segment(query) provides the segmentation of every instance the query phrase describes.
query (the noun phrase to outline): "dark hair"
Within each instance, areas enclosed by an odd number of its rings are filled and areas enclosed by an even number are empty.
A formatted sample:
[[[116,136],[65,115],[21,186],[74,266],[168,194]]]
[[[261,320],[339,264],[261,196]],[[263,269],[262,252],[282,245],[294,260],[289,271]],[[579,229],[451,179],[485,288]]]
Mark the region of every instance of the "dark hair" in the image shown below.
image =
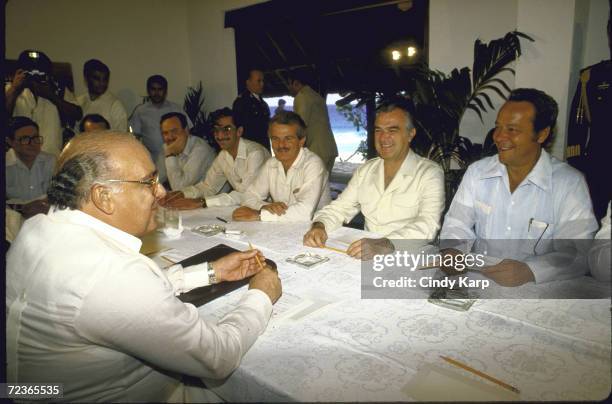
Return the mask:
[[[257,67],[252,67],[248,69],[246,73],[245,81],[251,78],[251,76],[252,72],[257,71],[262,72],[260,73],[264,74],[264,72],[261,68]]]
[[[414,121],[415,111],[415,107],[412,101],[406,98],[397,96],[383,100],[376,108],[376,113],[377,115],[382,112],[386,113],[391,112],[396,109],[399,109],[403,111],[407,117],[408,130],[414,129],[415,125]]]
[[[297,69],[293,70],[290,70],[288,74],[288,83],[291,83],[293,81],[297,81],[304,85],[308,84],[310,81],[310,75],[303,69]]]
[[[95,71],[99,71],[105,73],[106,73],[106,75],[110,76],[110,71],[107,65],[97,59],[91,59],[87,61],[86,61],[83,68],[83,72],[86,77],[87,77],[92,73]]]
[[[165,77],[161,75],[152,75],[147,79],[146,86],[148,90],[150,88],[152,84],[156,83],[161,85],[164,89],[168,89],[168,83]]]
[[[269,122],[269,128],[273,124],[291,125],[295,125],[298,127],[297,134],[298,139],[302,139],[306,137],[306,130],[307,126],[301,117],[297,113],[290,111],[282,111],[272,117]]]
[[[88,114],[83,117],[79,125],[79,129],[81,133],[85,131],[85,123],[88,121],[94,123],[98,123],[103,124],[105,125],[107,130],[111,128],[109,123],[102,115],[98,114]]]
[[[52,63],[49,57],[44,53],[40,51],[31,49],[26,49],[20,53],[17,63],[18,68],[29,71],[38,70],[47,73],[52,73]]]
[[[228,107],[223,107],[225,108],[221,108],[214,111],[210,114],[210,122],[214,123],[218,120],[223,117],[231,117],[234,122],[234,124],[236,124],[233,111]]]
[[[556,124],[558,113],[558,104],[552,97],[542,91],[532,88],[520,88],[512,91],[509,96],[508,102],[528,102],[533,105],[535,112],[533,123],[535,133],[536,133],[546,128],[550,128],[550,134],[541,146],[546,146],[551,143],[554,137]]]
[[[31,126],[35,127],[38,131],[39,127],[38,124],[29,118],[22,116],[16,116],[9,120],[9,125],[8,137],[14,140],[16,131],[24,127]]]
[[[160,126],[165,120],[170,119],[175,117],[179,119],[180,122],[183,129],[185,129],[188,125],[187,119],[185,115],[179,112],[170,112],[163,115],[162,116],[160,120]]]
[[[68,208],[73,210],[78,209],[88,200],[90,194],[91,186],[103,176],[111,172],[111,167],[108,161],[108,154],[100,151],[94,152],[85,152],[74,156],[68,160],[59,168],[57,173],[52,177],[48,192],[47,192],[49,203],[56,206],[60,209],[64,209]]]

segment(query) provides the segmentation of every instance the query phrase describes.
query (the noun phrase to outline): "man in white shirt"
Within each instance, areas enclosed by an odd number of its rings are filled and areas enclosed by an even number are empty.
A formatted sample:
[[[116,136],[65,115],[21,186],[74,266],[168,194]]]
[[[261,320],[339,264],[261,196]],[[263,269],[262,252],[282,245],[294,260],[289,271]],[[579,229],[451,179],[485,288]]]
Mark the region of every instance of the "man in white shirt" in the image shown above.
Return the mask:
[[[486,255],[500,261],[483,270],[483,274],[503,286],[518,286],[528,282],[538,283],[581,276],[587,271],[586,252],[581,250],[587,248],[597,228],[587,185],[583,176],[575,169],[549,155],[543,148],[552,141],[558,112],[557,102],[539,89],[514,89],[498,114],[493,138],[499,154],[477,161],[468,167],[447,214],[440,234],[442,251],[450,256],[471,252]],[[444,268],[447,272],[454,274],[454,268]]]
[[[38,124],[40,134],[44,140],[42,151],[58,156],[63,146],[63,122],[69,126],[82,117],[82,111],[72,93],[67,88],[59,89],[52,75],[52,62],[44,53],[34,50],[25,50],[20,55],[18,61],[18,68],[13,77],[11,83],[5,86],[5,105],[9,115],[28,117]]]
[[[110,77],[110,69],[102,62],[96,59],[90,59],[84,65],[84,76],[88,89],[88,93],[80,95],[77,99],[78,103],[81,107],[84,115],[91,114],[100,114],[110,123],[111,129],[121,131],[127,131],[127,114],[120,100],[115,97],[108,89]]]
[[[275,221],[284,222],[307,221],[311,219],[315,210],[328,204],[331,198],[328,183],[328,174],[321,159],[304,147],[307,135],[305,123],[298,115],[292,112],[282,112],[271,118],[269,126],[269,135],[274,153],[274,157],[268,159],[251,185],[244,194],[242,206],[233,212],[233,219],[239,221]],[[272,202],[267,202],[270,197]]]
[[[160,129],[160,120],[163,115],[170,112],[183,112],[182,107],[175,103],[167,100],[168,83],[165,77],[158,75],[153,75],[148,78],[146,83],[147,93],[150,99],[136,108],[129,121],[131,127],[134,134],[142,137],[142,142],[149,151],[155,163],[159,155],[163,149],[163,142]],[[193,126],[188,117],[188,129]]]
[[[12,209],[22,214],[25,219],[40,213],[46,213],[48,209],[46,196],[52,177],[56,159],[54,155],[41,151],[41,146],[44,140],[39,133],[38,124],[26,117],[15,117],[10,122],[7,140],[12,149],[6,155],[6,171],[5,175],[6,183],[6,194],[7,202]]]
[[[181,384],[181,374],[203,378],[224,378],[238,366],[243,355],[265,329],[271,313],[272,305],[280,296],[281,288],[277,274],[267,267],[260,271],[256,261],[257,251],[237,252],[213,262],[185,268],[175,266],[166,271],[138,252],[142,244],[138,237],[155,228],[156,200],[166,193],[156,177],[156,170],[148,152],[134,137],[126,133],[104,132],[94,136],[87,134],[76,136],[60,156],[58,169],[49,192],[49,200],[53,207],[48,215],[38,215],[26,222],[9,251],[7,259],[7,373],[9,382],[63,383],[63,399],[67,401],[142,402],[184,402],[186,386]],[[216,324],[203,320],[194,305],[182,303],[175,295],[187,290],[219,281],[240,279],[252,275],[248,291],[235,308]],[[193,401],[212,399],[201,396]]]
[[[338,155],[338,151],[334,136],[331,127],[329,116],[325,99],[309,86],[305,84],[305,80],[297,70],[296,72],[292,72],[288,80],[288,87],[289,91],[294,97],[294,102],[293,109],[304,121],[307,127],[308,134],[306,142],[306,147],[311,151],[318,155],[323,161],[327,171],[331,174],[335,159]]]
[[[160,203],[164,205],[180,209],[195,209],[204,207],[240,205],[244,193],[251,184],[258,174],[263,164],[270,156],[268,150],[256,142],[241,138],[244,128],[235,126],[232,109],[224,108],[211,113],[212,120],[215,124],[213,129],[215,138],[221,149],[207,173],[205,180],[194,185],[186,187],[181,191],[170,192]],[[232,188],[231,192],[219,193],[228,181]]]
[[[593,244],[588,253],[588,260],[590,272],[593,277],[603,282],[610,282],[612,279],[611,252],[612,247],[611,236],[611,204],[609,201],[606,215],[602,220],[600,229],[595,236]]]
[[[189,133],[187,117],[179,112],[170,112],[162,116],[160,121],[161,131],[164,143],[163,152],[158,159],[157,165],[160,170],[160,177],[163,183],[167,177],[172,190],[179,190],[197,183],[204,179],[209,168],[212,164],[216,156],[214,149],[204,140]]]
[[[358,239],[350,245],[347,252],[350,256],[367,260],[375,254],[393,251],[396,246],[392,239],[421,240],[425,243],[434,239],[440,226],[440,219],[444,206],[444,175],[442,169],[435,163],[418,155],[410,149],[410,144],[417,132],[413,124],[413,106],[405,100],[398,99],[383,103],[377,110],[375,125],[375,145],[379,157],[367,162],[356,171],[345,190],[329,205],[316,213],[311,228],[304,236],[304,245],[323,248],[328,237],[328,233],[348,222],[360,211],[364,214],[366,230],[385,236],[380,239]]]

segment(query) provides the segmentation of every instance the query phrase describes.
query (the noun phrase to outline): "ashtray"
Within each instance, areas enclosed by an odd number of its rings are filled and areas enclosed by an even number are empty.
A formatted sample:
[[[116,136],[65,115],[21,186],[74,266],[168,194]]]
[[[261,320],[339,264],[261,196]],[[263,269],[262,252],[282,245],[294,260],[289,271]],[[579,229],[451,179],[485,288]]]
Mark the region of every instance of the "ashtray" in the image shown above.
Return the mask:
[[[468,311],[477,299],[465,290],[457,289],[447,289],[441,288],[435,290],[429,297],[428,301],[433,304],[450,309],[458,311]]]
[[[301,253],[295,256],[287,258],[286,262],[292,263],[307,268],[311,268],[325,262],[329,261],[329,258],[327,257],[312,253]]]
[[[220,225],[212,224],[206,224],[204,225],[203,225],[192,228],[192,232],[202,235],[206,237],[210,237],[220,233],[223,233],[225,231],[225,227]]]

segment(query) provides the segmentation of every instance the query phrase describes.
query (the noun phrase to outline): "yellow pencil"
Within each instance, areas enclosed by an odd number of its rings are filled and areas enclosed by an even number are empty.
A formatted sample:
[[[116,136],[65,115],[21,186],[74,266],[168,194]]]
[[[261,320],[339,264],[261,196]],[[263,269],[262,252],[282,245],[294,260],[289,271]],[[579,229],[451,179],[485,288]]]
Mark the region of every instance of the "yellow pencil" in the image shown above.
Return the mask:
[[[323,246],[323,248],[333,251],[341,253],[347,254],[347,252],[343,250],[339,249],[333,247]]]
[[[439,355],[441,358],[451,364],[461,368],[479,376],[488,380],[515,393],[520,394],[520,391],[516,388],[506,383],[484,373],[468,366],[462,363],[448,357]]]
[[[259,259],[259,258],[256,254],[255,258],[257,262],[261,269],[262,271],[264,268],[264,267],[260,260]],[[249,241],[249,246],[251,251],[252,250],[254,249],[251,243]]]

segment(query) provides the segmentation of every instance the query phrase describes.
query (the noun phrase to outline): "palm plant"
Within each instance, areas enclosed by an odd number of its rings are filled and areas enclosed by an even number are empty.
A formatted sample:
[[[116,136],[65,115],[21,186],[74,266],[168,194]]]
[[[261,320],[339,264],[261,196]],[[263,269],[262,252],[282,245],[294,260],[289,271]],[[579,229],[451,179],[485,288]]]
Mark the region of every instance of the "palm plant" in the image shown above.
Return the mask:
[[[417,66],[412,69],[401,79],[406,88],[390,91],[355,92],[348,94],[336,104],[345,105],[354,100],[359,100],[358,106],[362,105],[374,98],[377,102],[392,96],[405,96],[413,100],[416,108],[415,121],[418,132],[426,136],[416,136],[411,147],[421,154],[439,163],[445,172],[447,203],[451,200],[461,180],[463,173],[469,164],[485,155],[491,154],[492,145],[490,141],[484,142],[487,147],[483,150],[482,144],[475,145],[466,137],[460,135],[459,130],[460,124],[466,112],[471,109],[483,123],[483,113],[495,109],[492,97],[497,96],[505,100],[511,88],[499,75],[505,72],[515,75],[515,70],[509,65],[521,55],[521,38],[534,42],[530,36],[517,31],[507,33],[504,37],[485,43],[476,39],[474,46],[474,60],[472,68],[453,69],[450,74],[432,70],[425,66]],[[452,170],[453,162],[457,164],[459,170]]]
[[[208,119],[208,116],[204,108],[205,98],[201,81],[200,81],[196,87],[188,87],[188,89],[184,99],[183,110],[192,122],[193,126],[190,130],[190,134],[203,138],[208,141],[211,145],[216,146],[216,143],[211,141],[212,140],[210,134],[212,126]]]

